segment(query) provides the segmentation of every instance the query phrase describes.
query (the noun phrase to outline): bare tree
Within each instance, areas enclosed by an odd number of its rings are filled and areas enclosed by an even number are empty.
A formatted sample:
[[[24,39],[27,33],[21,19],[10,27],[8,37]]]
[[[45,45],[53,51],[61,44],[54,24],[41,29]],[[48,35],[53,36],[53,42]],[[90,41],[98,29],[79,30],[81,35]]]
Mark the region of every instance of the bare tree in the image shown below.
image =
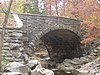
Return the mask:
[[[2,24],[3,25],[1,34],[0,35],[0,72],[2,69],[2,63],[1,65],[2,57],[2,51],[3,41],[5,33],[6,26],[8,21],[9,16],[11,7],[13,0],[10,0],[9,5],[7,9],[8,10],[4,10],[2,7],[2,11],[4,12],[5,16],[4,20]]]
[[[65,7],[66,9],[65,4],[65,0],[63,0],[63,16],[65,16]]]
[[[49,6],[50,10],[50,16],[51,14],[51,0],[50,1],[50,8]]]
[[[56,10],[56,14],[58,17],[58,0],[55,0],[55,2],[56,8],[55,6]]]

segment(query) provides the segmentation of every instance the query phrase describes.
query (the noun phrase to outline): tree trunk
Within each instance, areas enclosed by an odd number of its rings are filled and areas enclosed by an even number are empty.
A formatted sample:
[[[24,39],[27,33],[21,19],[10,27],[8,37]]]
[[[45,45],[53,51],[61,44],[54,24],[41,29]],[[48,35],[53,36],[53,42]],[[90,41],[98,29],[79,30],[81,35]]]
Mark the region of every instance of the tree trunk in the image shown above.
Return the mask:
[[[49,9],[50,7],[49,15],[51,15],[51,0],[50,1],[50,6]]]
[[[58,0],[55,0],[56,8],[55,6],[56,10],[56,14],[58,17]]]
[[[44,0],[43,0],[44,4],[44,14],[47,15],[48,15],[47,10],[48,10],[47,7],[47,2]]]
[[[63,0],[63,16],[65,16],[65,7],[66,9],[65,4],[65,0]]]
[[[0,70],[1,72],[2,63],[1,65],[2,57],[2,50],[1,52],[2,48],[2,37],[0,32]]]
[[[35,8],[33,13],[35,14],[39,14],[39,9],[38,4],[38,0],[34,0],[34,8]]]
[[[1,34],[0,35],[0,73],[2,69],[2,63],[1,65],[2,59],[2,49],[4,36],[6,27],[6,25],[8,21],[10,11],[13,0],[10,0],[9,6],[7,10],[8,11],[3,12],[5,13],[5,16],[4,21],[2,25],[3,25]]]

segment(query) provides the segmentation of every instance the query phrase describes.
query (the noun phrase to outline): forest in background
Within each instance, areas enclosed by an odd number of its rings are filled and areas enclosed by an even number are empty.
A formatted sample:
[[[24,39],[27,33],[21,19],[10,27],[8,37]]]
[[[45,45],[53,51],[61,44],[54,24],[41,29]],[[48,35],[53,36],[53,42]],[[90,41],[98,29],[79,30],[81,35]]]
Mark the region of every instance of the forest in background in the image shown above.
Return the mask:
[[[3,40],[5,33],[4,35],[6,27],[7,26],[11,26],[12,28],[15,24],[15,22],[11,15],[10,14],[10,18],[9,16],[10,12],[14,12],[30,14],[46,15],[53,16],[60,16],[64,17],[69,18],[80,20],[82,21],[80,25],[82,29],[84,29],[86,33],[85,32],[84,38],[85,39],[80,42],[83,43],[90,43],[94,40],[96,39],[100,39],[100,0],[0,0],[0,28],[2,25],[2,29],[0,36],[0,70],[1,72],[1,67],[2,67],[1,63],[2,59],[2,52]]]
[[[81,25],[80,25],[86,32],[84,36],[84,40],[80,41],[83,43],[86,43],[91,42],[91,41],[99,38],[100,40],[100,0],[13,0],[11,11],[12,12],[17,12],[21,13],[34,14],[44,15],[55,16],[61,16],[69,18],[77,19],[78,20],[82,20]],[[8,5],[10,0],[1,0],[0,5],[0,20],[1,24],[0,25],[2,25],[2,23],[4,16],[4,11],[7,10]],[[11,18],[9,18],[8,25],[12,26],[13,24],[14,26],[15,21]]]

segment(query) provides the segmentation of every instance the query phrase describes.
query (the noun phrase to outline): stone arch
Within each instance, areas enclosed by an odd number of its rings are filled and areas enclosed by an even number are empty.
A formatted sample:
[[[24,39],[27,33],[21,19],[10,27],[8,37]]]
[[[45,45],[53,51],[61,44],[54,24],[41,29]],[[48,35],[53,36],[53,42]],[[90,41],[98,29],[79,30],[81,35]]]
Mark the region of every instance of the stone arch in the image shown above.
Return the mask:
[[[80,40],[81,40],[80,36],[79,36],[75,33],[69,30],[65,29],[55,29],[57,30],[52,30],[44,35],[40,38],[44,43],[48,51],[49,55],[51,59],[52,60],[56,62],[61,62],[66,58],[73,59],[71,58],[79,57],[83,56],[83,53],[82,52]]]
[[[66,25],[59,25],[59,23],[57,28],[57,25],[55,25],[51,28],[48,28],[45,30],[40,31],[39,34],[36,35],[37,39],[39,39],[46,34],[51,31],[61,29],[61,30],[64,29],[65,31],[65,29],[74,33],[81,38],[80,39],[84,38],[83,37],[81,33],[81,29],[80,31],[78,30],[76,30],[76,28]]]

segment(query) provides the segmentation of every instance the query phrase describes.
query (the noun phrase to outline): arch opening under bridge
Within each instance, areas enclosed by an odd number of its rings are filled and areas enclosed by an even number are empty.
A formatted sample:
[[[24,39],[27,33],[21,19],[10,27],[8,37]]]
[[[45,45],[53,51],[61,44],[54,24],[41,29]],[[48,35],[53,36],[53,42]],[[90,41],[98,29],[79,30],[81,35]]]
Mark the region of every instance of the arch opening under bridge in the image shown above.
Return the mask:
[[[67,59],[72,59],[76,57],[82,57],[83,56],[83,52],[81,48],[81,42],[80,44],[81,39],[78,35],[71,31],[66,29],[55,29],[57,30],[53,30],[47,33],[40,38],[45,45],[47,49],[49,55],[51,59],[52,60],[58,62],[62,62],[64,59],[69,58]]]

